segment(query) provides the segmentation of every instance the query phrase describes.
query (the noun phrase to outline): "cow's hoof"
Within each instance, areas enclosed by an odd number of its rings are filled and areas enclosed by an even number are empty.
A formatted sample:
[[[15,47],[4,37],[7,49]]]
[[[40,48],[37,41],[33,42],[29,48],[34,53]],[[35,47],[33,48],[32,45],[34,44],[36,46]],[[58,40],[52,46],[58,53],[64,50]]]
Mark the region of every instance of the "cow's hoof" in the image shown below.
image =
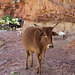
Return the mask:
[[[37,71],[36,74],[39,74],[39,71]]]
[[[30,68],[25,68],[25,70],[28,70]]]

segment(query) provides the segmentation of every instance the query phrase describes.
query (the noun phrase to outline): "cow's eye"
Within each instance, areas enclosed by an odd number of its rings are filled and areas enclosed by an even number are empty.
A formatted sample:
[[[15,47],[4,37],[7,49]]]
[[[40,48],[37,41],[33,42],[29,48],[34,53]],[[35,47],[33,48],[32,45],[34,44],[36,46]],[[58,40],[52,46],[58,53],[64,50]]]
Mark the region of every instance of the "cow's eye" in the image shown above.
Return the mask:
[[[47,36],[48,35],[44,34],[44,37],[47,38]]]

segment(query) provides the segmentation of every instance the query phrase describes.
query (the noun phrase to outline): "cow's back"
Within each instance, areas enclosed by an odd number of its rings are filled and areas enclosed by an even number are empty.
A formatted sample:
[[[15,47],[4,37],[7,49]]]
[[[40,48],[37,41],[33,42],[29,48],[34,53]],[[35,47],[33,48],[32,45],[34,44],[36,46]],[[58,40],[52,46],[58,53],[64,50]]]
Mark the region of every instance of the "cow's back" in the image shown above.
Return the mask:
[[[35,27],[30,27],[26,29],[25,29],[24,33],[22,35],[22,41],[24,46],[26,50],[31,50],[29,51],[35,52],[34,47],[34,42],[35,32],[37,28]]]

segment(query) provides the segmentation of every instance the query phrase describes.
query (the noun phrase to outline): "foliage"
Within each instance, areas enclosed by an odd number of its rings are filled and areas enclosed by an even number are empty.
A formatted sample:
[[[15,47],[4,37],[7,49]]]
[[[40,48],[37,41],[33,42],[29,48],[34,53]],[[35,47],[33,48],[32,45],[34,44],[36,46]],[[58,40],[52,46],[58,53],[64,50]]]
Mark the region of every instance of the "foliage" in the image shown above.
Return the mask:
[[[10,75],[18,74],[18,72],[14,71],[13,73],[12,71]]]
[[[18,18],[13,19],[15,18],[13,18],[11,22],[12,24],[16,24],[19,25]]]
[[[0,18],[0,25],[5,24],[9,24],[10,23],[19,25],[18,18],[14,18],[10,15],[7,15]]]
[[[10,23],[20,25],[18,21],[18,18],[13,18],[13,16],[9,15],[7,15],[0,18],[0,30],[1,28],[1,26],[4,24],[9,24]],[[7,27],[4,28],[4,26],[2,29],[7,29]]]
[[[11,22],[13,18],[11,15],[7,15],[0,18],[0,25],[5,24],[9,24],[9,22]]]
[[[7,22],[7,20],[12,21],[13,17],[14,16],[8,15],[1,17],[2,20],[6,20],[4,21]]]
[[[5,20],[1,19],[0,20],[0,25],[5,23]]]

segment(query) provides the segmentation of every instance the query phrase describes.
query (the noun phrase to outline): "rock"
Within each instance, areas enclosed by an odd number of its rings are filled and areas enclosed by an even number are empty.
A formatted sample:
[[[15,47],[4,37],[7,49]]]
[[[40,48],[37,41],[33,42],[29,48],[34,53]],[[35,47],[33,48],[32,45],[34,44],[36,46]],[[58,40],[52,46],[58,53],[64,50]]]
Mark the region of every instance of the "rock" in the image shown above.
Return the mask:
[[[16,3],[12,1],[14,0],[3,0],[5,1],[1,0],[0,1],[0,11],[4,13],[0,13],[0,16],[9,15],[13,15],[14,17],[23,18],[21,19],[32,21],[30,20],[37,21],[39,22],[40,21],[58,21],[71,22],[75,23],[75,12],[74,14],[75,10],[75,0],[21,0],[15,4]],[[19,0],[15,0],[17,1]]]
[[[61,31],[59,32],[59,36],[61,36],[65,35],[67,34]]]

